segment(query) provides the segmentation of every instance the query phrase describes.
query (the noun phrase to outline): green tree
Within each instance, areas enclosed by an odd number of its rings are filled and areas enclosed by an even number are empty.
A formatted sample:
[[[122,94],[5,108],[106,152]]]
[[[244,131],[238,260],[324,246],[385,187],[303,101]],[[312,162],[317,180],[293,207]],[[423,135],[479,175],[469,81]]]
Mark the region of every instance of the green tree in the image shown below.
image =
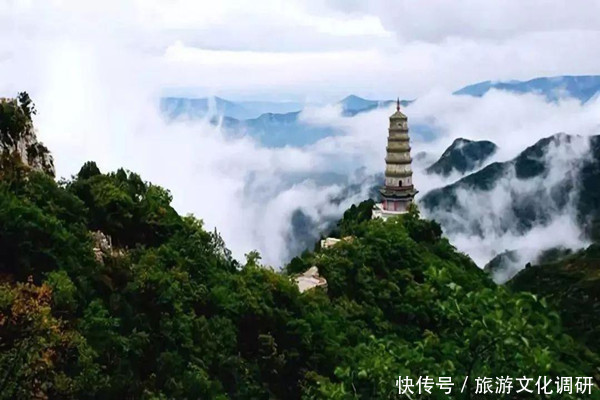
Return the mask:
[[[0,399],[45,399],[49,398],[78,399],[96,391],[106,383],[106,379],[101,375],[99,366],[93,362],[94,352],[79,333],[71,329],[63,322],[52,315],[52,291],[48,285],[36,286],[29,282],[14,285],[0,284],[0,368]]]
[[[27,92],[23,91],[24,92],[19,92],[17,96],[17,100],[21,108],[29,120],[32,116],[33,115],[37,114],[37,109],[36,111],[35,105]]]

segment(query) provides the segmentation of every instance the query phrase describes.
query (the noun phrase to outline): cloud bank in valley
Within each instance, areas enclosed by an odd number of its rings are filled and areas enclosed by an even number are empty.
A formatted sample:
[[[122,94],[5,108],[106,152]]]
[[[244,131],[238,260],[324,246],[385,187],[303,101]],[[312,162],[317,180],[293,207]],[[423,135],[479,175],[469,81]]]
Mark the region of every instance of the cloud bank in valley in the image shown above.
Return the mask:
[[[42,136],[55,151],[60,172],[74,173],[86,159],[96,159],[105,170],[122,166],[141,173],[147,179],[169,188],[174,193],[174,204],[180,212],[192,212],[203,219],[209,228],[217,227],[238,259],[253,248],[260,251],[266,263],[279,267],[306,243],[294,236],[291,219],[298,209],[308,216],[315,234],[324,229],[349,206],[366,198],[374,181],[363,178],[383,172],[388,119],[392,110],[380,109],[348,118],[341,116],[341,108],[333,106],[309,107],[299,116],[304,123],[331,126],[345,133],[302,148],[264,148],[247,136],[231,136],[204,121],[166,122],[159,113],[157,94],[139,82],[122,79],[109,86],[125,88],[119,102],[103,86],[110,77],[96,75],[83,77],[77,86],[94,107],[75,103],[76,113],[67,100],[73,93],[67,89],[63,98],[42,98],[38,119]],[[587,136],[598,132],[599,101],[592,101],[584,105],[569,99],[556,103],[548,103],[540,96],[491,92],[482,98],[460,97],[434,90],[406,108],[411,126],[428,124],[437,135],[434,140],[413,134],[413,154],[424,151],[436,157],[457,137],[492,140],[501,147],[493,161],[507,161],[541,138],[560,131]],[[559,214],[548,226],[534,228],[525,236],[496,231],[492,223],[484,238],[447,231],[451,241],[461,250],[470,254],[480,266],[502,251],[516,248],[539,249],[559,244],[577,248],[585,243],[569,214]],[[515,188],[512,183],[497,186],[490,194],[464,194],[463,203],[472,205],[464,219],[497,219],[510,204],[510,193],[516,189],[526,191],[527,187]],[[415,164],[415,181],[422,195],[432,189],[451,183],[459,176],[444,178],[423,173],[424,165]],[[337,205],[331,200],[340,196],[348,185],[354,183],[363,184],[360,190]],[[565,236],[553,235],[551,244],[547,236],[558,228]],[[557,165],[557,174],[568,171],[567,165]],[[499,207],[488,208],[490,200]]]
[[[600,97],[583,105],[577,100],[563,99],[555,103],[547,102],[543,97],[532,94],[518,95],[494,90],[482,98],[456,96],[435,91],[422,97],[405,109],[411,126],[429,125],[436,135],[435,140],[412,132],[412,157],[421,152],[429,153],[428,161],[438,155],[458,137],[479,140],[491,140],[500,146],[498,153],[481,168],[491,163],[511,160],[521,152],[541,139],[559,132],[582,136],[568,143],[564,142],[552,146],[544,157],[549,169],[548,175],[528,180],[518,179],[511,170],[489,191],[458,191],[458,205],[449,216],[438,210],[425,210],[425,215],[445,221],[446,232],[455,246],[472,256],[481,268],[496,255],[506,250],[518,250],[522,260],[533,261],[540,251],[554,247],[579,248],[586,245],[587,241],[576,220],[576,189],[563,207],[556,207],[551,192],[568,179],[577,187],[577,174],[583,160],[589,156],[588,136],[600,133],[600,125],[596,117],[600,112]],[[364,129],[374,133],[372,142],[366,146],[381,146],[381,136],[385,135],[390,110],[377,110],[353,119],[343,118],[334,113],[325,118],[322,112],[318,122],[339,128],[351,135],[357,135]],[[538,221],[523,234],[517,228],[521,222],[512,209],[515,201],[530,198],[536,201],[535,207],[545,210],[549,218]],[[421,192],[417,199],[434,188],[442,187],[459,179],[459,174],[445,178],[435,175],[428,175],[424,172],[427,162],[417,161],[414,165],[416,185]],[[370,158],[375,170],[383,171],[383,162],[374,147]],[[480,235],[454,227],[475,225],[484,233]]]
[[[547,173],[528,179],[517,178],[514,164],[495,183],[491,190],[460,188],[456,191],[456,204],[450,213],[443,208],[428,210],[428,215],[442,221],[454,245],[471,256],[481,267],[498,254],[506,250],[519,252],[521,269],[528,262],[534,262],[540,251],[558,247],[574,249],[580,248],[589,244],[578,223],[578,211],[579,175],[582,165],[590,155],[589,139],[585,137],[575,137],[568,142],[565,136],[559,136],[557,143],[551,143],[546,153],[542,157],[543,163],[548,167]],[[575,190],[570,191],[571,184],[575,186]],[[522,215],[523,210],[527,210],[527,215]]]
[[[312,220],[311,229],[320,230],[352,203],[365,199],[373,180],[364,178],[383,172],[389,110],[379,110],[344,119],[335,107],[311,107],[301,117],[305,123],[332,125],[346,133],[303,148],[266,149],[247,137],[228,138],[220,129],[201,121],[168,125],[158,113],[158,98],[166,92],[257,99],[293,99],[315,104],[353,93],[374,98],[420,98],[406,110],[411,126],[432,126],[436,139],[413,136],[413,155],[423,150],[437,156],[457,137],[492,140],[501,147],[496,160],[507,160],[538,139],[560,131],[584,135],[598,133],[599,101],[592,101],[583,106],[571,99],[549,104],[534,95],[513,95],[492,91],[481,99],[452,96],[448,92],[476,80],[517,78],[566,73],[597,73],[600,69],[600,42],[598,1],[562,2],[558,8],[535,6],[535,13],[522,12],[523,2],[485,4],[498,12],[474,19],[471,9],[479,6],[472,1],[440,13],[441,1],[369,2],[369,8],[356,2],[270,1],[252,4],[236,1],[209,2],[183,0],[176,3],[107,1],[99,5],[80,1],[0,2],[0,73],[8,78],[0,84],[2,96],[28,89],[38,106],[39,137],[54,151],[59,176],[70,176],[87,160],[96,160],[105,171],[123,166],[171,190],[178,211],[196,213],[211,228],[217,226],[237,257],[258,248],[267,263],[278,265],[290,256],[288,249],[298,249],[289,220],[299,208]],[[480,260],[513,243],[508,236],[481,243],[450,236],[457,246]],[[422,194],[451,180],[425,175],[416,167],[415,181]],[[340,203],[330,201],[342,195],[348,185],[357,182],[362,188]],[[532,234],[520,239],[528,243],[542,242]],[[566,226],[562,215],[554,223]],[[474,248],[486,248],[482,254],[476,254]]]
[[[445,148],[456,137],[491,140],[500,146],[500,150],[488,164],[495,161],[508,161],[542,138],[560,132],[582,136],[569,143],[562,141],[550,147],[544,158],[549,170],[547,175],[525,180],[516,177],[512,168],[488,191],[460,189],[456,192],[457,202],[451,213],[438,209],[426,210],[426,215],[443,221],[448,235],[454,245],[471,256],[481,267],[504,250],[518,250],[518,256],[512,268],[521,269],[529,260],[534,262],[540,251],[555,247],[579,248],[589,244],[577,221],[578,172],[584,159],[590,156],[587,136],[600,134],[600,125],[596,117],[600,111],[600,101],[599,97],[583,105],[573,99],[565,99],[557,103],[547,103],[543,98],[533,95],[516,95],[500,92],[493,92],[480,99],[456,97],[439,102],[443,96],[415,103],[414,115],[417,119],[432,112],[442,137],[429,147]],[[523,232],[518,229],[523,217],[515,214],[515,207],[522,202],[531,202],[532,213],[548,215],[547,219],[538,218],[538,223]],[[416,170],[415,182],[425,182],[425,186],[433,187],[451,183],[461,177],[456,175],[443,182],[438,176],[432,179],[421,170]],[[556,190],[567,181],[576,186],[565,206],[558,207],[555,203]],[[509,276],[503,275],[496,277],[500,282]]]
[[[253,248],[260,251],[266,263],[277,266],[289,259],[291,249],[299,250],[290,223],[293,213],[300,210],[314,222],[315,235],[353,203],[366,198],[369,184],[339,203],[332,202],[353,182],[361,182],[380,168],[374,160],[382,160],[384,151],[385,134],[373,135],[365,121],[362,129],[357,129],[346,135],[328,138],[305,148],[265,148],[245,135],[230,135],[205,121],[187,121],[168,123],[159,113],[157,96],[135,80],[120,79],[113,83],[108,76],[87,73],[71,90],[68,75],[56,74],[55,79],[65,80],[61,96],[42,97],[38,103],[39,114],[36,120],[42,138],[54,152],[59,174],[65,176],[75,173],[85,160],[96,160],[103,170],[113,170],[121,166],[139,173],[146,179],[170,189],[174,196],[174,204],[181,213],[193,213],[204,220],[209,229],[217,228],[238,259]],[[306,123],[318,123],[327,115],[342,111],[314,108],[302,116]],[[90,102],[71,105],[73,90],[81,91]],[[123,92],[116,101],[111,92],[102,87],[109,81],[109,88],[120,87]],[[368,115],[354,123],[373,118]],[[373,146],[374,137],[379,143]]]

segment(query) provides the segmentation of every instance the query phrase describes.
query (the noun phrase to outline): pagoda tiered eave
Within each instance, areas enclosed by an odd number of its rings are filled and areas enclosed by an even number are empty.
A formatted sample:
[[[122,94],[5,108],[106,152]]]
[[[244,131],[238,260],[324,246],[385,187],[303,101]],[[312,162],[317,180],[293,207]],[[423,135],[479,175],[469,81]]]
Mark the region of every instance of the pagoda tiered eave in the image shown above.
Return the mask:
[[[385,158],[386,165],[387,164],[409,164],[412,162],[412,158],[409,154],[401,153],[388,153],[388,154]]]
[[[402,199],[406,199],[408,198],[412,199],[419,192],[411,185],[410,187],[406,187],[399,191],[398,188],[382,187],[379,192],[386,198]]]
[[[386,170],[385,175],[386,177],[401,178],[411,177],[412,175],[412,171],[400,171],[398,172]]]

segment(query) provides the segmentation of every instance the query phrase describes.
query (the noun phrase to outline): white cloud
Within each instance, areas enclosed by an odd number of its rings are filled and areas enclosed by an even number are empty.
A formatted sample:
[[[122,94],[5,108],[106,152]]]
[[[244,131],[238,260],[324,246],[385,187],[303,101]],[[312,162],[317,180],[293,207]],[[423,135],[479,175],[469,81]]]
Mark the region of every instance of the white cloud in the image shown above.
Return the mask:
[[[336,8],[350,13],[363,12],[378,16],[385,27],[396,32],[406,40],[444,41],[447,37],[484,38],[500,39],[527,33],[566,30],[598,30],[600,19],[600,0],[555,0],[551,2],[543,0],[515,0],[493,1],[464,0],[460,2],[450,2],[443,0],[426,0],[417,2],[409,0],[374,0],[367,2],[334,0],[329,2]]]
[[[254,249],[259,249],[265,262],[278,266],[289,257],[289,249],[294,246],[290,217],[297,208],[314,218],[319,230],[323,228],[323,221],[339,216],[353,201],[359,201],[366,197],[366,192],[359,193],[340,204],[332,204],[330,200],[345,188],[334,184],[320,185],[311,177],[326,172],[348,173],[365,164],[364,137],[351,135],[325,139],[323,143],[305,148],[266,149],[247,137],[231,139],[218,128],[203,121],[169,124],[159,115],[157,87],[151,83],[151,75],[142,71],[143,61],[117,49],[91,50],[70,42],[61,42],[49,47],[44,72],[34,97],[39,111],[35,121],[41,138],[54,154],[59,177],[76,173],[85,160],[96,160],[103,171],[123,167],[138,172],[146,179],[170,189],[174,195],[174,204],[181,213],[192,212],[205,221],[209,229],[218,228],[237,258],[242,258],[244,253]],[[383,153],[383,147],[379,146],[378,152]],[[119,58],[118,65],[111,61]]]
[[[0,1],[0,69],[6,70],[12,62],[20,72],[27,63],[45,63],[37,55],[41,47],[51,48],[58,42],[70,42],[94,52],[102,53],[108,48],[118,48],[140,59],[140,67],[159,88],[194,88],[198,94],[215,94],[261,98],[272,96],[329,100],[353,92],[365,96],[384,98],[421,96],[433,87],[453,89],[478,80],[522,78],[560,74],[592,74],[600,72],[600,16],[598,0],[558,1],[549,6],[546,1],[469,1],[456,4],[438,0],[414,1],[333,2],[268,0],[252,3],[230,0],[216,2],[184,0],[170,1],[124,1],[84,2],[71,0],[55,1]],[[36,67],[27,67],[35,78]],[[120,61],[102,60],[103,65]]]
[[[555,103],[547,102],[543,96],[531,94],[516,94],[492,90],[482,98],[466,96],[453,96],[445,92],[435,91],[423,96],[409,108],[412,123],[424,123],[434,125],[440,137],[434,142],[427,145],[428,150],[440,153],[451,144],[455,138],[462,137],[473,140],[491,140],[501,147],[494,160],[504,161],[515,157],[518,153],[538,140],[558,132],[587,136],[600,133],[600,123],[597,117],[600,112],[600,99],[590,100],[583,106],[578,100],[566,98]]]
[[[434,122],[442,137],[434,143],[414,141],[414,153],[423,150],[439,154],[456,136],[496,141],[501,147],[504,160],[539,138],[560,131],[588,135],[596,128],[600,102],[547,104],[537,97],[491,93],[482,99],[448,96],[448,90],[483,79],[528,78],[543,75],[600,72],[600,41],[598,1],[579,2],[568,8],[563,1],[550,8],[545,2],[470,2],[449,5],[442,1],[337,2],[268,0],[263,2],[178,0],[174,1],[0,1],[0,74],[7,78],[0,82],[0,93],[5,96],[28,89],[38,106],[37,124],[40,136],[55,153],[59,175],[67,176],[76,172],[84,161],[96,159],[104,170],[127,167],[172,190],[177,208],[183,212],[193,211],[211,226],[217,226],[238,256],[256,247],[264,253],[266,261],[277,265],[285,256],[290,214],[298,207],[316,219],[337,215],[348,203],[332,206],[328,199],[342,189],[334,185],[319,186],[309,179],[300,179],[290,186],[287,174],[307,175],[324,172],[348,173],[364,166],[366,175],[383,170],[388,110],[379,110],[350,119],[341,118],[336,108],[312,109],[301,115],[306,123],[331,124],[345,131],[346,135],[326,139],[302,149],[264,149],[248,138],[229,140],[219,130],[205,123],[168,125],[157,115],[156,100],[163,91],[180,89],[200,95],[214,94],[239,98],[280,98],[313,101],[337,99],[352,93],[374,98],[419,97],[419,101],[407,109],[411,124]],[[448,182],[434,181],[416,172],[415,181],[422,191]]]
[[[578,209],[577,204],[579,189],[578,172],[589,155],[589,142],[587,137],[575,136],[571,141],[567,141],[565,136],[559,136],[558,142],[550,144],[546,153],[542,157],[549,169],[546,174],[527,179],[517,177],[514,166],[504,171],[504,175],[497,180],[491,190],[483,190],[461,187],[456,190],[456,204],[449,213],[443,206],[424,210],[426,215],[441,222],[452,243],[460,250],[470,255],[481,268],[494,257],[505,251],[518,251],[520,265],[513,266],[517,271],[528,262],[533,262],[541,251],[557,247],[576,249],[582,248],[589,243],[578,223]],[[562,204],[557,198],[568,193],[566,204]],[[506,271],[500,271],[499,281],[504,280]],[[528,209],[527,215],[521,215],[517,210]],[[574,186],[576,190],[565,192],[570,185]]]

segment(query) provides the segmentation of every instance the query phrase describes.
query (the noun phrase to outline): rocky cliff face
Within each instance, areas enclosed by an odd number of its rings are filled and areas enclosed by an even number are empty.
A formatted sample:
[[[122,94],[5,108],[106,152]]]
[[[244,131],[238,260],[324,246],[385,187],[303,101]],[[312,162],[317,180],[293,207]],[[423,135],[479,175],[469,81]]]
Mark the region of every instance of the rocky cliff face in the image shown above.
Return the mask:
[[[22,163],[30,168],[44,172],[52,176],[56,175],[52,156],[49,151],[37,138],[31,117],[35,110],[29,98],[25,93],[21,93],[17,99],[8,99],[4,98],[0,99],[0,153],[2,157],[17,157]]]

